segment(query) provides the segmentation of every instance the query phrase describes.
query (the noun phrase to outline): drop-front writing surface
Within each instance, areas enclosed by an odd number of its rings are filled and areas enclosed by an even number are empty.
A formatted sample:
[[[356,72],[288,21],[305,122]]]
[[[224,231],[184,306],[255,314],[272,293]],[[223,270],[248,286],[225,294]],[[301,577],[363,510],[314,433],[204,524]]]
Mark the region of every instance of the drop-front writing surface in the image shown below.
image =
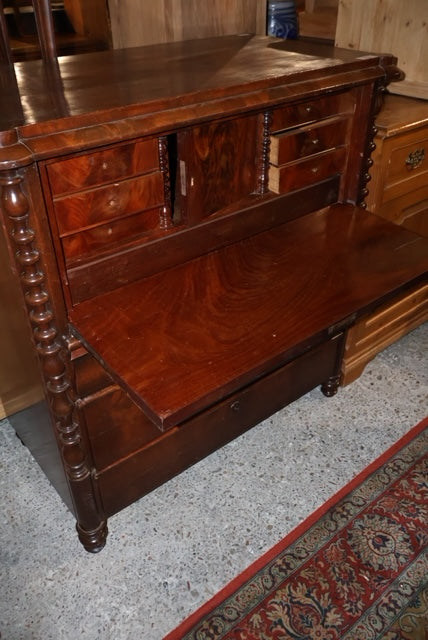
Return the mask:
[[[0,71],[7,98],[1,110],[0,159],[1,213],[16,280],[24,294],[51,415],[53,439],[58,445],[81,541],[88,551],[98,551],[105,544],[108,517],[318,384],[328,396],[337,390],[346,329],[363,313],[427,276],[427,240],[375,219],[359,205],[364,200],[378,98],[389,77],[395,74],[394,59],[247,35],[91,54],[59,59],[58,67],[46,68],[34,61]]]

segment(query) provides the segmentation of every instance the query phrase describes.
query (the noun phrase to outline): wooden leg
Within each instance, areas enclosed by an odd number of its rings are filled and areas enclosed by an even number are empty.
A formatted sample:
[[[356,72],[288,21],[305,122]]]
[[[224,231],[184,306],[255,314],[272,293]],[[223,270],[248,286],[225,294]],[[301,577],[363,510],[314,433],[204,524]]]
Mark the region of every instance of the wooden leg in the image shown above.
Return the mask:
[[[97,553],[102,550],[105,545],[108,532],[107,524],[104,520],[96,529],[89,530],[85,529],[77,522],[76,527],[79,539],[85,550],[91,553]]]
[[[337,393],[340,383],[342,364],[346,341],[346,332],[344,331],[335,336],[335,340],[339,341],[333,375],[330,376],[321,386],[321,390],[325,396],[330,397],[334,396]]]
[[[42,58],[45,62],[54,63],[57,59],[56,45],[53,20],[50,3],[50,0],[33,0],[33,6],[42,56]]]
[[[12,65],[13,61],[9,41],[9,35],[8,31],[5,17],[4,13],[4,9],[2,0],[0,0],[0,62],[5,62]]]
[[[340,379],[340,375],[336,375],[329,378],[326,382],[322,384],[321,389],[323,393],[326,397],[330,397],[334,396],[337,392],[339,387]]]

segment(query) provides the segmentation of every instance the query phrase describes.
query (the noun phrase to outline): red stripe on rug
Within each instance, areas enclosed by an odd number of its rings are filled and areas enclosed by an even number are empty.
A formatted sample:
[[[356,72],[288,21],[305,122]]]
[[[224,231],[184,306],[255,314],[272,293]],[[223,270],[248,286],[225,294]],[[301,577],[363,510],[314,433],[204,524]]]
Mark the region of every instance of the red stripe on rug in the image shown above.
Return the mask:
[[[243,585],[248,579],[259,571],[288,546],[294,542],[299,536],[327,513],[327,511],[376,471],[401,449],[405,446],[428,426],[428,417],[426,417],[376,459],[366,467],[349,482],[332,496],[282,539],[226,585],[215,595],[181,623],[178,627],[166,635],[162,640],[180,640],[202,619]]]

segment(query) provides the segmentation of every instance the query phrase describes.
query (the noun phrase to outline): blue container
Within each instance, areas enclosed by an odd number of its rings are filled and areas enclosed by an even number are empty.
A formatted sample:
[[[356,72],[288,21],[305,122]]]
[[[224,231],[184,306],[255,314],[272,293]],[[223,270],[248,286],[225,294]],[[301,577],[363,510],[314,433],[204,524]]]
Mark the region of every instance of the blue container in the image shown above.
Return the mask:
[[[267,34],[284,39],[296,39],[299,34],[298,14],[294,0],[268,0],[267,29]]]

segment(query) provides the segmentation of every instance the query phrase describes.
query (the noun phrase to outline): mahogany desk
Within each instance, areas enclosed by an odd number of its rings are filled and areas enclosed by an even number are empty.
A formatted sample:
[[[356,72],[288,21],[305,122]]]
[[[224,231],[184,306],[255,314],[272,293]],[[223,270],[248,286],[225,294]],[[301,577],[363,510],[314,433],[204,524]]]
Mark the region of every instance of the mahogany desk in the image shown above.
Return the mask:
[[[105,543],[108,517],[317,385],[329,396],[337,391],[347,328],[363,314],[426,278],[428,267],[428,240],[366,212],[363,207],[375,131],[373,123],[385,85],[397,72],[394,59],[257,36],[244,35],[60,58],[58,66],[31,61],[1,68],[0,163],[1,219],[10,254],[11,279],[22,291],[51,421],[35,429],[27,441],[43,468],[56,467],[51,479],[76,516],[79,538],[88,551],[98,551]]]

